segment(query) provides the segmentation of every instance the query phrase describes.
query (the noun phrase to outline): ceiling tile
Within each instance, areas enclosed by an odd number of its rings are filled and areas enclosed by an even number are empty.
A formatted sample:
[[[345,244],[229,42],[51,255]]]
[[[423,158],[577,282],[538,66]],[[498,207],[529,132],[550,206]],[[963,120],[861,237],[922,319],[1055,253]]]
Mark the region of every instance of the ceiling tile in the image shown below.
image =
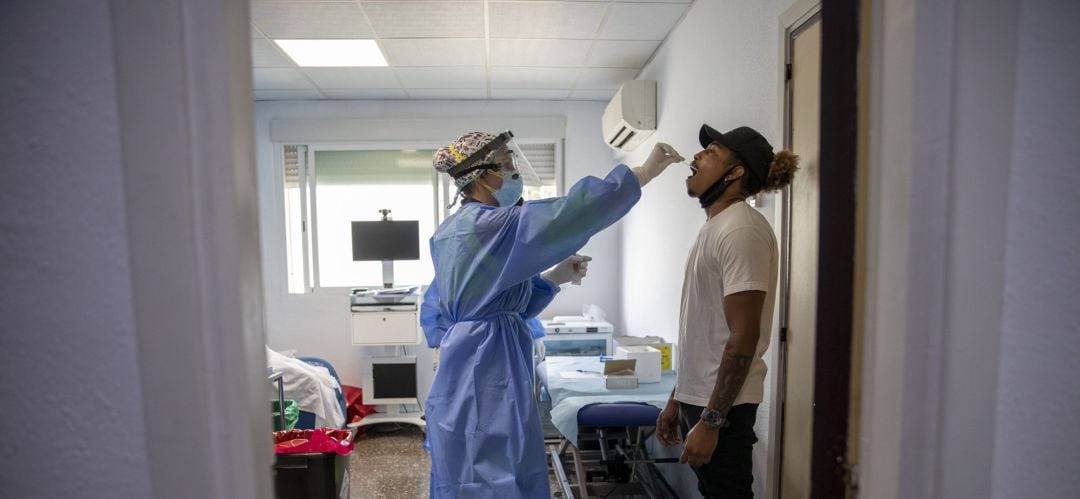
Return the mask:
[[[438,89],[486,88],[487,84],[484,67],[461,67],[427,68],[406,67],[394,69],[407,89],[429,88]]]
[[[313,89],[311,82],[297,69],[289,68],[253,68],[254,89],[259,90],[290,90]]]
[[[527,99],[550,100],[564,100],[568,97],[569,90],[524,89],[492,89],[492,99]]]
[[[344,89],[380,89],[401,87],[394,75],[393,69],[386,67],[350,67],[348,68],[304,68],[304,72],[321,88]]]
[[[485,58],[485,48],[483,39],[437,38],[435,39],[384,39],[380,41],[390,64],[395,67],[406,66],[482,66],[486,63]]]
[[[522,39],[494,39],[490,42],[492,66],[507,66],[530,67],[544,66],[565,67],[578,67],[582,65],[593,41],[589,40]]]
[[[500,67],[490,69],[492,88],[515,89],[529,88],[538,89],[558,89],[563,88],[568,89],[572,87],[578,75],[580,70],[576,68],[520,68]]]
[[[252,22],[271,39],[368,39],[373,38],[373,34],[358,5],[354,3],[323,3],[284,2],[280,3],[252,3],[251,8]]]
[[[292,61],[278,50],[274,43],[260,37],[251,41],[252,47],[252,61],[254,67],[294,67]]]
[[[572,90],[569,99],[572,100],[608,101],[613,97],[616,90],[614,88],[609,90]]]
[[[316,90],[254,90],[254,101],[293,100],[316,100],[323,99],[322,94]]]
[[[598,35],[597,39],[636,40],[663,40],[681,16],[683,12],[688,6],[683,4],[627,3],[614,3],[605,19]]]
[[[486,98],[486,89],[475,88],[477,89],[410,89],[407,91],[410,97],[414,99],[446,100],[467,99],[474,100]]]
[[[384,38],[482,38],[484,34],[484,10],[482,0],[472,1],[383,1],[363,2],[362,7],[378,36]]]
[[[322,91],[328,98],[338,100],[355,100],[384,99],[405,99],[408,97],[403,89],[398,88],[394,89],[331,89],[323,88]]]
[[[494,38],[551,38],[590,39],[595,36],[608,6],[607,2],[505,2],[491,1],[489,5],[489,22],[490,36]]]
[[[640,69],[654,52],[659,45],[660,41],[617,41],[597,40],[593,46],[584,65],[592,67],[621,68],[631,68]]]
[[[633,80],[639,70],[634,69],[584,68],[577,82],[574,89],[587,89],[591,90],[600,89],[617,89],[626,81]]]

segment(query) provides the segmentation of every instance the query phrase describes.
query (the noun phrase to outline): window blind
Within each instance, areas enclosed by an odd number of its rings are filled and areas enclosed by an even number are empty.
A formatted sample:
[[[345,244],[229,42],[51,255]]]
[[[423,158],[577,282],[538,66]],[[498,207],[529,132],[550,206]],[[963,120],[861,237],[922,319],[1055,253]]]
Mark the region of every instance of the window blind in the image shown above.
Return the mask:
[[[294,145],[286,145],[284,148],[284,166],[285,188],[295,188],[299,187],[299,169],[298,146]]]
[[[548,185],[556,185],[556,179],[555,144],[551,143],[544,144],[519,144],[521,151],[527,158],[543,184]]]

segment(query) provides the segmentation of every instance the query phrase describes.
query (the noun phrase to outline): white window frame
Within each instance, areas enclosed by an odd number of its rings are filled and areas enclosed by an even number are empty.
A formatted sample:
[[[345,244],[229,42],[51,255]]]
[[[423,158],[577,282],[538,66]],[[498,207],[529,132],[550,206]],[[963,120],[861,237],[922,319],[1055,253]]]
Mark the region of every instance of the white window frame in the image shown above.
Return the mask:
[[[305,293],[337,295],[348,294],[353,287],[319,286],[318,237],[316,191],[309,180],[316,178],[317,166],[314,160],[315,153],[321,151],[359,151],[382,150],[437,150],[446,144],[428,141],[396,141],[301,143],[290,141],[275,143],[276,153],[281,159],[279,170],[284,171],[284,147],[291,144],[298,147],[299,182],[301,201],[301,216],[303,259],[303,280]],[[432,179],[435,223],[437,227],[449,214],[449,205],[456,190],[449,178],[431,169]],[[563,157],[564,138],[515,138],[521,144],[554,144],[556,194],[562,196],[565,192]],[[284,190],[280,193],[284,204]],[[279,185],[285,183],[283,178]]]

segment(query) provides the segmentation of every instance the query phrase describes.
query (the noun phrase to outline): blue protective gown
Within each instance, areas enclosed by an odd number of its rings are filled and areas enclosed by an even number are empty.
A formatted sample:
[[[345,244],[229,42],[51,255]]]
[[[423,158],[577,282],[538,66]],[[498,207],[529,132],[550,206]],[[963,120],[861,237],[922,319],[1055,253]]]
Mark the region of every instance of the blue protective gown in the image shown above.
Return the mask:
[[[628,167],[619,164],[604,180],[588,176],[571,187],[566,196],[524,203],[521,207],[498,208],[469,202],[442,223],[430,241],[436,274],[422,304],[421,323],[430,347],[441,347],[439,364],[425,408],[431,458],[430,497],[435,498],[550,498],[542,431],[533,389],[532,343],[543,331],[536,327],[535,318],[552,300],[559,289],[536,275],[582,248],[589,238],[624,216],[640,197],[640,185]]]

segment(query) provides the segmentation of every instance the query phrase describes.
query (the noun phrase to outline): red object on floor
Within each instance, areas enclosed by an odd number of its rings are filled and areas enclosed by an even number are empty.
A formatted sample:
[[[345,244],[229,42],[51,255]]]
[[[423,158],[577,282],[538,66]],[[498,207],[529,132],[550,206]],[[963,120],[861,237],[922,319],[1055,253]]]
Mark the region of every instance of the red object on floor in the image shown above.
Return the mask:
[[[356,422],[370,414],[377,412],[374,406],[362,404],[363,397],[362,389],[358,387],[347,385],[341,385],[342,391],[346,404],[346,420],[350,422]]]
[[[350,438],[350,430],[322,428],[314,430],[291,430],[274,432],[275,453],[280,454],[311,453],[334,453],[342,455],[346,455],[354,448],[354,444]]]

